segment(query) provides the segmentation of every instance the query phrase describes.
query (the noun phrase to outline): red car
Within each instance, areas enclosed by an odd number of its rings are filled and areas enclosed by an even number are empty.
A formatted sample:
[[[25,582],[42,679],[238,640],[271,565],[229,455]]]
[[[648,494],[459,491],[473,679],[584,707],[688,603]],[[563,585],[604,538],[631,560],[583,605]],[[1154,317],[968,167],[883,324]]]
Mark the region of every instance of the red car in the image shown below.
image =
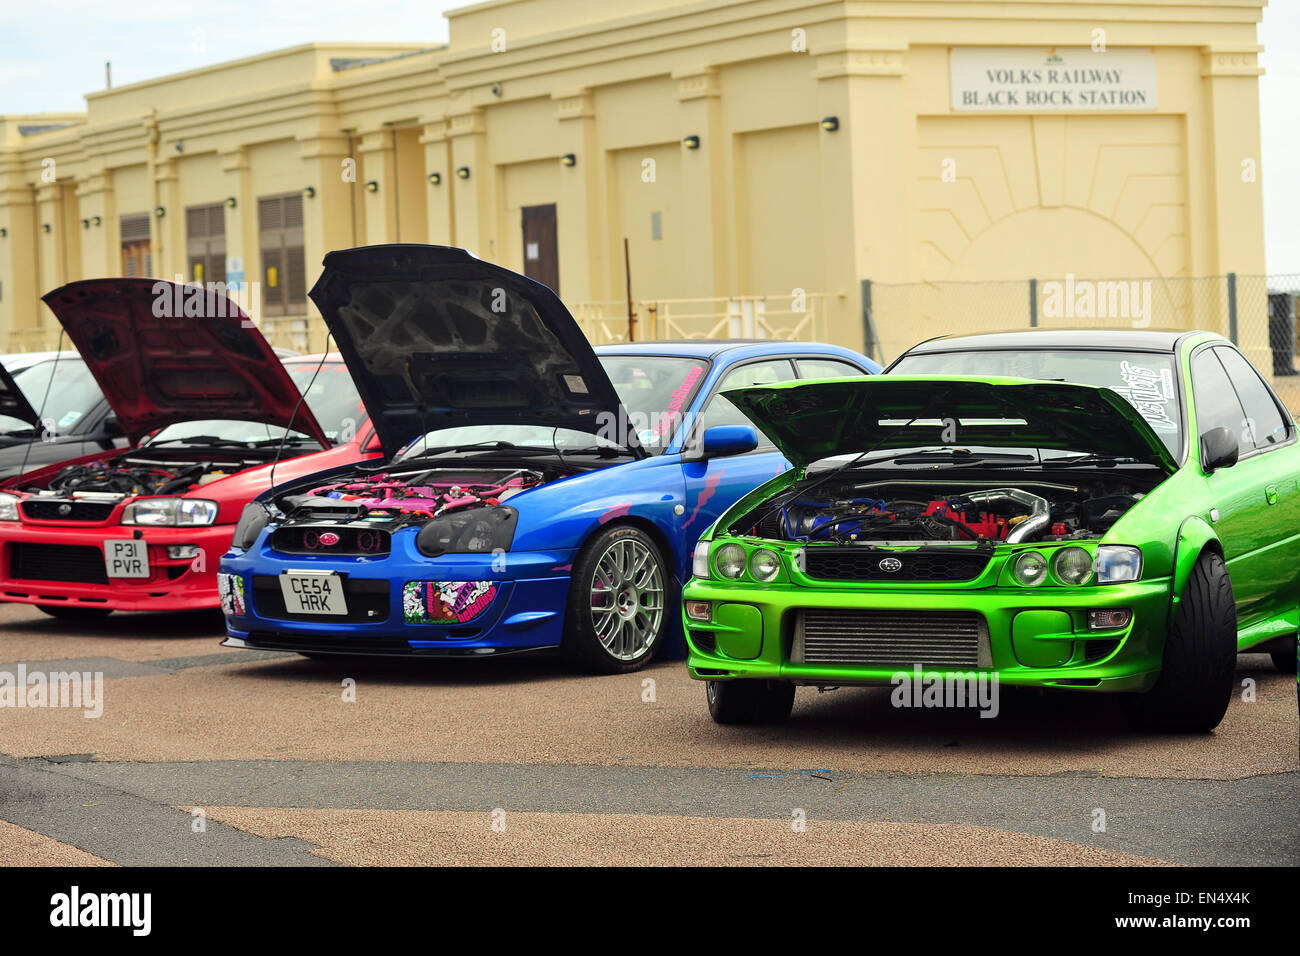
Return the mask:
[[[244,314],[227,297],[189,287],[147,279],[114,278],[73,282],[44,296],[99,384],[130,444],[20,474],[0,484],[0,600],[33,604],[53,616],[69,619],[101,618],[115,610],[172,611],[220,607],[216,571],[245,504],[272,484],[383,454],[345,365],[337,354],[279,358]]]

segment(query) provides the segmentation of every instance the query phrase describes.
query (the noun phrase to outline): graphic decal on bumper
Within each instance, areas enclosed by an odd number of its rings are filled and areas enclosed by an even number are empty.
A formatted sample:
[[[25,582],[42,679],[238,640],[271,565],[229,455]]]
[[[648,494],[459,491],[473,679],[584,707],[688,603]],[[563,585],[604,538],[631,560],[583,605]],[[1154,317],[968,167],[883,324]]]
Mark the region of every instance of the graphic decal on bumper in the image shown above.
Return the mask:
[[[489,581],[417,581],[405,583],[403,590],[403,613],[406,624],[466,623],[479,616],[491,603],[497,592],[496,583]]]
[[[222,613],[228,616],[241,616],[245,614],[246,607],[243,576],[237,574],[223,573],[218,573],[217,577]]]

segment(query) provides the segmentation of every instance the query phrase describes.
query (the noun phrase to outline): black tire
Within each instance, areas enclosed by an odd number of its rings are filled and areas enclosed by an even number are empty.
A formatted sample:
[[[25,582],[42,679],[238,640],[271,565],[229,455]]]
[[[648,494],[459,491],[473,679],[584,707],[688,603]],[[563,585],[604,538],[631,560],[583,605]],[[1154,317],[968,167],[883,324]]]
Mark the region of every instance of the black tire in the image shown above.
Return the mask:
[[[1272,652],[1270,656],[1274,665],[1280,672],[1293,676],[1297,676],[1297,648],[1292,648],[1285,651]]]
[[[767,724],[784,722],[790,718],[796,689],[792,682],[775,680],[734,679],[723,681],[706,681],[706,697],[712,719],[719,724]]]
[[[103,619],[110,615],[113,609],[78,606],[46,605],[36,605],[38,610],[52,617],[63,620],[78,622],[86,622]]]
[[[1165,644],[1162,669],[1156,685],[1147,693],[1131,695],[1125,702],[1131,723],[1137,728],[1169,732],[1210,732],[1220,723],[1229,704],[1234,686],[1237,633],[1235,598],[1223,558],[1209,550],[1198,557]]]
[[[645,532],[629,525],[613,525],[598,532],[585,544],[571,570],[571,583],[561,653],[573,668],[590,673],[608,674],[627,673],[639,670],[651,660],[671,629],[670,613],[678,604],[678,586],[658,546]],[[620,555],[630,556],[632,573],[620,579]]]

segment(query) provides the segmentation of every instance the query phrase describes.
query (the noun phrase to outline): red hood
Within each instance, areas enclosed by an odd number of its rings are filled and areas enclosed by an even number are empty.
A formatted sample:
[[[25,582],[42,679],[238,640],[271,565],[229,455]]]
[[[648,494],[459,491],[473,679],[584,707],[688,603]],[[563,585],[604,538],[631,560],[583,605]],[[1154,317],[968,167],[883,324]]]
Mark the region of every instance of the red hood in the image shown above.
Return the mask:
[[[193,286],[145,278],[112,278],[78,281],[61,287],[43,296],[95,377],[123,429],[135,445],[150,432],[172,423],[208,419],[235,419],[286,427],[308,434],[328,448],[330,443],[269,344],[236,304],[222,295]]]

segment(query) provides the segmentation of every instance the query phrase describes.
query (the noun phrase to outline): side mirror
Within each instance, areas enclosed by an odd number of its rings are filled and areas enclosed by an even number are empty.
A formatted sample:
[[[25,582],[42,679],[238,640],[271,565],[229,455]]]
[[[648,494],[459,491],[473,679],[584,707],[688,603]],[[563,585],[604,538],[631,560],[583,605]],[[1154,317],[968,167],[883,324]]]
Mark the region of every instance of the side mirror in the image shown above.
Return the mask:
[[[701,450],[704,459],[744,454],[756,449],[758,444],[757,434],[753,426],[739,425],[718,425],[706,429],[702,435]]]
[[[115,415],[109,413],[101,424],[99,434],[96,439],[97,443],[106,450],[113,449],[116,440],[126,437],[124,432]]]
[[[1239,449],[1236,435],[1228,427],[1220,426],[1206,432],[1200,437],[1202,469],[1207,473],[1237,464]]]

